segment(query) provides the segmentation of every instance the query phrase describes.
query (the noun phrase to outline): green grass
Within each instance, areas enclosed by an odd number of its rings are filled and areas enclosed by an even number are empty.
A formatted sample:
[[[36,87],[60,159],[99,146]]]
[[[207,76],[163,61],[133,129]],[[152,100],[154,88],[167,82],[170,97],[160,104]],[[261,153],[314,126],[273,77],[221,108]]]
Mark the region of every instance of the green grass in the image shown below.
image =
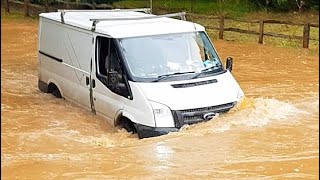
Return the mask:
[[[207,3],[205,4],[200,2],[195,4],[191,9],[189,1],[180,1],[174,0],[168,1],[156,0],[153,5],[155,11],[154,14],[161,14],[171,12],[175,12],[184,11],[188,12],[192,10],[192,12],[199,12],[193,15],[187,14],[187,19],[200,24],[206,27],[210,26],[219,27],[219,21],[216,19],[212,19],[212,15],[217,15],[219,10],[214,3]],[[273,13],[262,11],[247,12],[250,7],[237,7],[236,2],[233,6],[229,4],[227,8],[225,8],[226,16],[252,20],[267,19],[273,19],[290,21],[295,22],[302,22],[306,21],[314,23],[319,23],[319,14],[307,13],[300,15],[296,13]],[[283,25],[275,24],[265,24],[264,32],[269,32],[294,36],[302,36],[303,32],[303,27],[301,26]],[[264,44],[276,46],[302,48],[302,40],[278,38],[266,36],[264,36]],[[224,40],[247,43],[247,42],[258,43],[258,36],[234,32],[228,32],[224,31]],[[149,0],[126,0],[118,2],[114,3],[115,8],[136,8],[149,7]],[[225,27],[231,27],[248,30],[252,30],[258,32],[259,28],[259,23],[247,23],[230,20],[225,20]],[[27,18],[20,12],[13,12],[9,13],[5,12],[4,8],[1,8],[1,20],[6,19],[28,19],[33,20],[37,18]],[[310,40],[309,48],[319,54],[319,41]],[[319,28],[310,27],[310,37],[319,40]],[[218,31],[216,30],[206,29],[212,40],[218,39]],[[233,10],[234,8],[238,8],[237,10]]]
[[[126,1],[122,1],[113,3],[113,6],[116,8],[139,8],[150,7],[149,2],[150,1],[143,0],[139,1],[139,0],[136,1],[132,0],[124,0]]]
[[[265,24],[264,28],[264,32],[270,32],[279,34],[283,34],[293,36],[303,36],[303,26],[299,26],[276,24]],[[283,47],[293,47],[302,48],[302,40],[292,39],[288,39],[276,37],[264,36],[264,44]],[[247,43],[248,42],[254,43],[258,43],[258,35],[245,34],[236,32],[230,32],[224,31],[224,40],[231,41]],[[214,19],[210,16],[196,15],[188,16],[187,17],[188,20],[198,23],[206,27],[219,27],[219,19]],[[250,23],[240,22],[232,20],[227,20],[226,18],[225,23],[225,28],[231,27],[259,32],[259,23]],[[264,19],[276,19],[270,14],[267,16],[256,16],[256,13],[251,13],[250,18],[240,18],[243,19],[249,19],[253,20],[253,19],[257,20],[261,18]],[[319,41],[310,40],[309,47],[312,51],[316,51],[319,55]],[[319,40],[319,28],[310,27],[310,38],[317,39]],[[212,40],[218,40],[218,30],[215,30],[206,28],[206,29]],[[287,20],[286,16],[288,16],[287,14],[283,14],[282,19],[276,18],[282,20]],[[308,19],[311,21],[313,19]],[[260,18],[255,18],[255,17],[259,17]],[[297,20],[295,21],[292,22],[297,22]]]
[[[307,21],[313,23],[319,23],[319,12],[308,13],[308,12],[301,15],[295,12],[285,13],[268,12],[263,10],[258,11],[254,6],[239,0],[223,1],[222,5],[217,2],[205,2],[199,0],[192,4],[190,0],[153,0],[153,14],[161,14],[173,12],[180,12],[182,11],[195,13],[195,15],[187,15],[187,19],[205,26],[206,27],[210,26],[219,27],[219,23],[217,19],[212,19],[210,15],[217,16],[221,11],[228,17],[238,18],[250,20],[268,19],[283,20],[295,22],[302,22]],[[294,36],[302,36],[303,32],[303,26],[296,26],[276,24],[265,24],[264,32],[269,32]],[[274,37],[264,36],[264,44],[285,47],[295,47],[299,48],[302,47],[302,40],[280,38]],[[224,32],[224,39],[229,41],[258,43],[258,36],[234,32]],[[150,0],[123,0],[112,4],[118,8],[134,8],[149,7]],[[238,22],[230,20],[225,20],[225,27],[231,27],[259,32],[259,23],[248,23]],[[309,44],[309,48],[315,51],[319,52],[319,41],[310,40]],[[311,28],[310,37],[319,40],[319,28]],[[207,29],[208,33],[212,39],[218,39],[218,31]]]
[[[10,13],[6,12],[4,8],[1,8],[1,19],[20,19],[24,18],[24,15],[21,13],[17,12],[13,12],[11,11]]]
[[[33,20],[37,20],[37,16],[35,17],[25,17],[23,13],[18,11],[10,10],[10,13],[6,12],[6,11],[2,6],[1,9],[1,20],[12,19],[16,19],[25,20],[27,19],[32,21]]]
[[[153,7],[154,13],[159,14],[166,12],[174,12],[181,11],[197,13],[206,14],[218,14],[222,11],[232,16],[242,16],[246,14],[255,10],[255,8],[252,4],[248,3],[242,3],[236,0],[230,1],[222,1],[222,3],[214,2],[209,2],[197,1],[193,2],[189,0],[153,0]],[[118,8],[133,8],[150,7],[150,0],[124,0],[117,2],[113,3],[114,6]]]

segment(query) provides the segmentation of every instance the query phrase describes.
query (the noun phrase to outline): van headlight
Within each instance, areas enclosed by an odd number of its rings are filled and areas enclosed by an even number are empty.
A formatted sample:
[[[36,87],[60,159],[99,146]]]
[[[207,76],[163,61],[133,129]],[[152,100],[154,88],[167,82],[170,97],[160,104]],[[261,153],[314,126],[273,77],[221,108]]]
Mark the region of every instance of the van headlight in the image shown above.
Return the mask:
[[[174,122],[173,117],[171,111],[169,107],[163,104],[152,101],[150,101],[150,103],[152,107],[155,120],[156,123],[156,127],[174,127]]]
[[[244,93],[240,87],[237,94],[237,99],[240,100],[244,95]]]

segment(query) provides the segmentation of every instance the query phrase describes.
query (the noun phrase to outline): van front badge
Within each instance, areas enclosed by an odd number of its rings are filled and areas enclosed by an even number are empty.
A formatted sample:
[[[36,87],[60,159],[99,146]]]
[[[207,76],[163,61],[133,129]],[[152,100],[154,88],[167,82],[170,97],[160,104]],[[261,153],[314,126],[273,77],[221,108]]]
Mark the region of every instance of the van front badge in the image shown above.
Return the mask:
[[[211,113],[207,113],[203,115],[203,119],[205,120],[209,120],[213,118],[214,116],[215,118],[216,113],[210,112]]]

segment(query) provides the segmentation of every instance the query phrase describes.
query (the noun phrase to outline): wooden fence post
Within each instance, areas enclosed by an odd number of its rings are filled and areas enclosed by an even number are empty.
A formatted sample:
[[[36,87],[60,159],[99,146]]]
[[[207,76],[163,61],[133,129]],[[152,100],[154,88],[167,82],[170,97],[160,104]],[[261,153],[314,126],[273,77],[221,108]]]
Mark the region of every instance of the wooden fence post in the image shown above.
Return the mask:
[[[67,9],[70,9],[70,0],[66,0],[66,3]]]
[[[10,13],[9,2],[9,0],[6,0],[6,12]]]
[[[264,21],[262,20],[260,20],[259,23],[260,24],[259,29],[259,41],[258,42],[259,44],[263,44],[263,40],[264,26]]]
[[[25,14],[23,15],[28,16],[29,16],[29,4],[30,0],[24,0]]]
[[[49,12],[48,1],[49,0],[44,0],[45,12]]]
[[[224,18],[225,20],[224,15],[220,15],[220,24],[219,35],[219,39],[223,39],[224,24]]]
[[[310,23],[305,23],[303,30],[303,48],[308,48],[309,46],[310,31]]]

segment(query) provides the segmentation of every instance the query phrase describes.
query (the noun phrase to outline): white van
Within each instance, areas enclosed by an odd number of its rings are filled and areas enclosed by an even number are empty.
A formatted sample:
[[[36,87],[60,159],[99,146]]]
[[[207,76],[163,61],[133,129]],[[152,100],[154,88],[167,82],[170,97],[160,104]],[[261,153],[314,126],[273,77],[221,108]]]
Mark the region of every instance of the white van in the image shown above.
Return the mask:
[[[232,58],[227,59],[226,67],[224,67],[203,26],[185,20],[185,13],[179,13],[159,16],[146,13],[147,9],[120,10],[62,10],[58,12],[44,13],[40,14],[39,29],[38,57],[39,61],[39,81],[38,86],[41,91],[76,102],[96,114],[104,117],[112,124],[126,129],[130,132],[138,133],[139,138],[152,137],[178,131],[184,124],[192,124],[209,120],[218,113],[227,112],[245,95],[231,73],[232,67]],[[182,20],[175,19],[174,16],[179,16]]]

